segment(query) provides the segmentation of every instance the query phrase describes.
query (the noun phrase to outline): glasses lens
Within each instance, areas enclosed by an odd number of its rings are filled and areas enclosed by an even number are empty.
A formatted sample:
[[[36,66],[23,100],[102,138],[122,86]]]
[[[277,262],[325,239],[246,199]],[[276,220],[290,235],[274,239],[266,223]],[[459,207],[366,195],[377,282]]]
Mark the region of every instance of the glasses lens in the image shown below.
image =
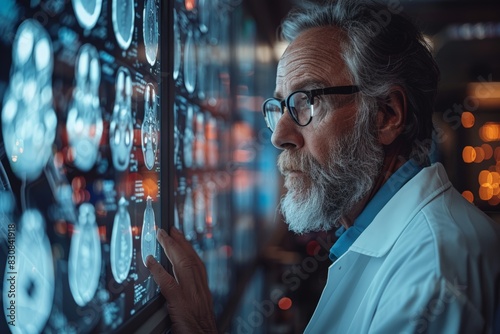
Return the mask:
[[[295,119],[299,125],[305,125],[309,123],[311,116],[311,108],[308,97],[305,93],[301,92],[296,92],[289,97],[288,104],[290,108],[290,112]]]
[[[264,112],[269,127],[273,132],[282,114],[281,108],[281,104],[278,100],[274,99],[268,99],[264,104],[263,108]]]

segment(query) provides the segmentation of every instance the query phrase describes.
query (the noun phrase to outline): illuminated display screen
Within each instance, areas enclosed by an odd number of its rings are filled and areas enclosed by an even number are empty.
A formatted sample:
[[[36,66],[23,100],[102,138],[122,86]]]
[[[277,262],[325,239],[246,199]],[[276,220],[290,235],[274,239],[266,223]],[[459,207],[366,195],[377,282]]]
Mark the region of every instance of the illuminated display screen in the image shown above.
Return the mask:
[[[174,106],[174,143],[173,148],[174,162],[174,224],[192,244],[206,265],[209,286],[212,293],[217,315],[221,313],[229,293],[232,282],[231,263],[233,235],[231,205],[233,190],[233,171],[230,167],[232,145],[230,141],[233,121],[230,109],[229,79],[230,75],[229,38],[228,15],[214,16],[208,14],[217,12],[217,2],[205,1],[176,1],[174,4],[173,51],[173,73],[175,99]]]
[[[0,220],[2,315],[0,321],[0,332],[27,333],[54,333],[109,332],[119,329],[160,293],[144,263],[150,253],[159,259],[161,250],[154,236],[164,214],[161,208],[161,123],[160,0],[74,0],[69,1],[4,1],[0,10],[0,51],[2,58],[0,73],[1,128],[0,163]]]

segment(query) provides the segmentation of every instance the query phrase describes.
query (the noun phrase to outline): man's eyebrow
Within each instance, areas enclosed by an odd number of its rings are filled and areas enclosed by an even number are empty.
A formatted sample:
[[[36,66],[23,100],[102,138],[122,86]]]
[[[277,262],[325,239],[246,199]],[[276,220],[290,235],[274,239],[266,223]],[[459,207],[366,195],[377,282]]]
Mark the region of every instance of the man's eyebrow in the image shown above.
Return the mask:
[[[291,93],[298,90],[310,90],[327,87],[328,84],[325,83],[320,81],[312,80],[306,80],[304,81],[300,81],[293,85],[292,90],[288,93]],[[275,91],[273,95],[273,97],[280,100],[284,98],[280,91]]]

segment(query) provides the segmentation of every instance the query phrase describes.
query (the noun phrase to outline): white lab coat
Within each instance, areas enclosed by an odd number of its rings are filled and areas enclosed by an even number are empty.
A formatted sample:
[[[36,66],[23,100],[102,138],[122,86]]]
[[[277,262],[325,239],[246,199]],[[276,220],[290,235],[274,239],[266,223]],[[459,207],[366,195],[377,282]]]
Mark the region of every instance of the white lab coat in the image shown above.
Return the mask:
[[[316,309],[304,333],[385,333],[492,333],[494,310],[500,303],[500,226],[463,198],[452,186],[442,165],[438,163],[422,170],[404,185],[383,208],[350,248],[329,269],[328,280]]]

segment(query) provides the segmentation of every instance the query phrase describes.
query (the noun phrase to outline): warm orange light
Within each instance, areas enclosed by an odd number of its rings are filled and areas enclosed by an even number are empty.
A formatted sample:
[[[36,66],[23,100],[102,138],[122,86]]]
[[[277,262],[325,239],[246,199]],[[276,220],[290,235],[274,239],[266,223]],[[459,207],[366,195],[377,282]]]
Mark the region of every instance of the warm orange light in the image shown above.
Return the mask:
[[[494,183],[493,185],[492,183],[493,195],[494,196],[498,196],[500,193],[500,188],[498,183]]]
[[[196,6],[196,0],[185,0],[185,6],[188,11],[192,11]]]
[[[464,128],[470,128],[474,126],[475,122],[475,116],[470,112],[466,111],[462,113],[461,117],[461,121]]]
[[[484,159],[487,160],[491,159],[493,155],[493,148],[488,144],[484,144],[480,146],[483,149],[484,153]]]
[[[500,82],[495,82],[489,81],[492,79],[490,75],[486,80],[482,80],[479,82],[472,82],[467,85],[467,95],[475,98],[480,102],[481,106],[485,106],[496,107],[500,105]]]
[[[496,147],[494,150],[494,158],[496,161],[500,161],[500,147]]]
[[[463,161],[466,163],[472,163],[476,158],[476,153],[475,149],[471,146],[465,146],[462,153]]]
[[[476,158],[474,160],[475,163],[479,163],[483,162],[485,157],[485,153],[482,147],[474,147],[474,148],[476,152]]]
[[[142,184],[144,189],[145,197],[150,196],[155,200],[157,198],[158,194],[158,185],[157,181],[153,176],[152,178],[148,177],[149,178],[144,179]]]
[[[490,184],[486,183],[482,185],[481,186],[479,189],[479,195],[480,199],[486,201],[490,200],[493,196],[493,188]]]
[[[474,196],[472,192],[467,190],[463,192],[462,191],[462,195],[465,199],[471,203],[473,203],[474,199]]]
[[[479,174],[478,179],[479,185],[481,185],[486,183],[491,184],[493,181],[492,173],[486,170],[482,170]]]
[[[489,201],[488,199],[488,204],[491,206],[495,206],[499,204],[500,204],[500,198],[497,196],[493,196]]]
[[[278,307],[282,310],[286,310],[290,309],[292,305],[292,301],[291,299],[287,297],[282,297],[278,302]]]
[[[99,226],[98,229],[98,233],[101,241],[103,242],[107,242],[107,238],[106,237],[107,233],[106,226]]]
[[[487,121],[479,130],[479,134],[481,139],[486,142],[496,141],[500,141],[500,123],[488,122]]]

